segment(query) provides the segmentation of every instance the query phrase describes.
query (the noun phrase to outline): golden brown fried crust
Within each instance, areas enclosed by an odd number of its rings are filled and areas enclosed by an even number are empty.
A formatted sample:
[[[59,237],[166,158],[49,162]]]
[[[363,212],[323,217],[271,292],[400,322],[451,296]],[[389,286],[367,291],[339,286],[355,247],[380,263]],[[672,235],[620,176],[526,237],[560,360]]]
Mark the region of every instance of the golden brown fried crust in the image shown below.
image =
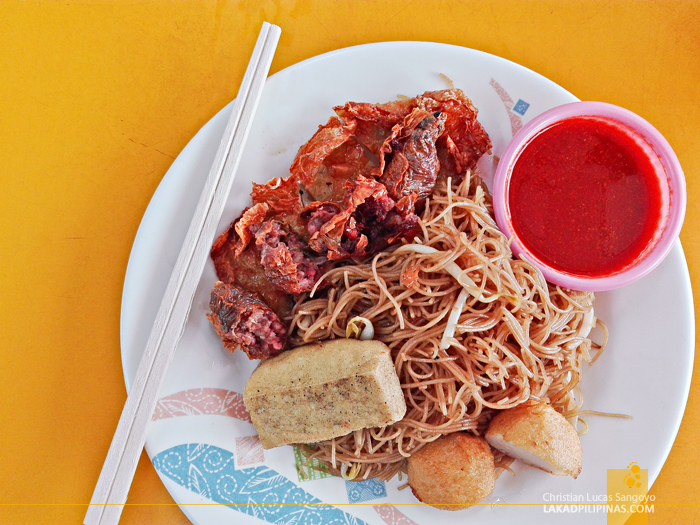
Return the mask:
[[[551,405],[541,402],[528,402],[511,409],[503,410],[491,421],[485,437],[494,447],[493,437],[500,436],[509,444],[531,453],[550,464],[554,468],[550,472],[560,475],[569,475],[575,478],[581,473],[582,452],[578,435],[573,426],[558,412]]]
[[[411,456],[408,461],[408,483],[417,499],[438,509],[454,511],[464,509],[481,501],[491,493],[495,485],[496,473],[493,454],[485,439],[465,433],[459,432],[440,437],[435,441],[427,445]]]

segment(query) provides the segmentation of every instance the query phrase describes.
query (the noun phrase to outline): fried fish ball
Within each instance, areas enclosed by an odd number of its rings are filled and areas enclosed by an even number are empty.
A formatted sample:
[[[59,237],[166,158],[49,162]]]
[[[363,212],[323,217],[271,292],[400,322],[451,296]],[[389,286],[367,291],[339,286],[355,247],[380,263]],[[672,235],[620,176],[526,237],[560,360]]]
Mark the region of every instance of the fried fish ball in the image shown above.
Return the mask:
[[[425,446],[408,459],[408,483],[417,499],[435,508],[454,511],[464,509],[481,501],[492,492],[497,476],[492,452],[486,440],[466,433],[459,432],[443,436]]]
[[[549,404],[541,402],[528,402],[511,409],[503,410],[491,421],[485,437],[489,444],[509,456],[556,475],[569,475],[575,478],[581,473],[582,453],[579,437],[573,426]]]

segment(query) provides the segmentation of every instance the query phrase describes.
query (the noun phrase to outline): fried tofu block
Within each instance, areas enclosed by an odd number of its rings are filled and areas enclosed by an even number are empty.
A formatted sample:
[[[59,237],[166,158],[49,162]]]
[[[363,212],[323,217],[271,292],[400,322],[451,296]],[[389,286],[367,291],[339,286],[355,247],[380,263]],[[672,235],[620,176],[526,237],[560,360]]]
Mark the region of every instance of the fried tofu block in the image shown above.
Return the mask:
[[[363,341],[352,339],[337,339],[302,346],[261,362],[244,387],[244,402],[265,449],[293,443],[312,443],[344,435],[363,428],[384,426],[402,419],[407,409],[400,384],[387,346],[378,341]]]

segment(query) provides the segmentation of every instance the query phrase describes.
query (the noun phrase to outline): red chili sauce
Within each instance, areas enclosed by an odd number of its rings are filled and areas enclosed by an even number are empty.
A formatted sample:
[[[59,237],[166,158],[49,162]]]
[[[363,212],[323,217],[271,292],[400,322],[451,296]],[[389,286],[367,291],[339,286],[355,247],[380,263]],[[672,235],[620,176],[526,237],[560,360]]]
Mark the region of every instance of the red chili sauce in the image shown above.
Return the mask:
[[[635,262],[652,240],[661,220],[662,198],[660,184],[655,172],[655,168],[644,149],[628,134],[612,122],[594,118],[572,117],[555,124],[538,135],[525,147],[516,162],[511,175],[508,197],[512,226],[523,247],[543,262],[560,271],[591,277],[600,277],[617,273]]]

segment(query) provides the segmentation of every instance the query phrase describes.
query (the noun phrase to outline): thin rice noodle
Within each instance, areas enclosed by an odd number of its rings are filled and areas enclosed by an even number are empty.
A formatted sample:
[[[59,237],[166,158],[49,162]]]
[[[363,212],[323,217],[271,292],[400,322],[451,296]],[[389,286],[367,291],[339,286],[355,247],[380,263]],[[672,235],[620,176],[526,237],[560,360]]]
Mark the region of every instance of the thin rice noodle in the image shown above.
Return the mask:
[[[548,401],[565,416],[574,419],[584,401],[578,387],[583,362],[593,360],[602,349],[587,337],[591,325],[593,293],[569,290],[548,284],[539,271],[528,262],[513,258],[508,242],[493,220],[490,196],[477,175],[468,173],[461,184],[438,187],[426,202],[418,237],[368,258],[345,261],[326,273],[315,291],[302,297],[295,306],[289,335],[293,345],[346,336],[347,322],[359,315],[371,321],[375,338],[389,345],[408,408],[403,420],[382,428],[366,428],[332,440],[301,446],[307,457],[319,459],[328,470],[347,479],[390,478],[405,469],[405,459],[441,435],[461,431],[482,434],[497,411],[510,408],[532,398]],[[498,457],[500,466],[507,469],[508,457]]]

